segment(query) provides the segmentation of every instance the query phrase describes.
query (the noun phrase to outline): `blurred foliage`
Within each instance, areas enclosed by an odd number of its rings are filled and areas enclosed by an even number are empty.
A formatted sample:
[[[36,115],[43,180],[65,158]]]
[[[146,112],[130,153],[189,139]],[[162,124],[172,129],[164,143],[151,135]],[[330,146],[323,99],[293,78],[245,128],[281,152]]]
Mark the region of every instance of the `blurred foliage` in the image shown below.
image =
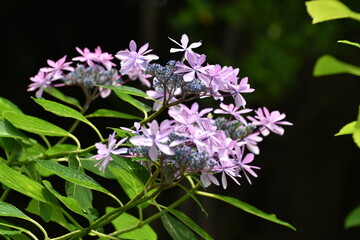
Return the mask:
[[[265,101],[269,104],[278,103],[289,96],[301,83],[301,79],[311,77],[311,67],[317,56],[324,52],[336,53],[340,51],[333,47],[334,41],[328,40],[339,36],[340,26],[336,24],[322,26],[318,28],[311,25],[311,18],[305,14],[305,7],[303,1],[283,0],[259,0],[255,2],[251,0],[226,0],[222,1],[208,0],[187,0],[178,5],[177,11],[170,11],[170,25],[181,34],[185,32],[190,35],[190,41],[204,40],[207,44],[200,51],[207,54],[207,59],[210,64],[215,59],[224,65],[230,65],[240,68],[240,77],[248,76],[252,87],[256,89],[257,94],[253,94],[256,99],[250,99],[257,103]],[[304,73],[305,68],[309,70]]]

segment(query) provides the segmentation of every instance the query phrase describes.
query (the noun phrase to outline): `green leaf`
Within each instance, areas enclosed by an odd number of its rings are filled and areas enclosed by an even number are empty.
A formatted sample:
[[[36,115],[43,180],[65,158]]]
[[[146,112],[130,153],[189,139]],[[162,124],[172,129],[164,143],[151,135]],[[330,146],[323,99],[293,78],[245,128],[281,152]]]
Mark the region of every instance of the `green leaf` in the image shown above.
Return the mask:
[[[108,117],[115,118],[128,119],[132,120],[134,119],[138,120],[142,120],[142,118],[129,114],[120,112],[118,111],[106,109],[99,109],[94,112],[85,116],[88,118],[97,117]]]
[[[227,203],[254,215],[262,218],[275,223],[288,227],[296,231],[296,230],[293,226],[286,222],[278,219],[275,214],[269,214],[262,211],[249,204],[232,197],[209,193],[200,191],[196,191],[195,193],[204,196],[209,197],[223,201]]]
[[[99,167],[93,166],[100,161],[93,158],[81,158],[80,161],[83,168],[102,177],[109,179],[115,179],[115,177],[110,171],[106,170],[104,171],[106,172],[100,171]]]
[[[56,115],[63,117],[66,117],[75,119],[80,121],[88,125],[92,128],[100,135],[100,134],[96,127],[84,116],[79,112],[70,107],[64,105],[53,101],[43,99],[39,99],[33,98],[35,102],[39,104],[41,106],[47,111],[51,112]]]
[[[318,0],[316,1],[308,1],[305,3],[307,8],[308,13],[312,18],[313,19],[312,23],[314,24],[330,20],[345,18],[352,18],[356,20],[360,21],[360,14],[352,11],[344,4],[341,2],[337,0]]]
[[[89,121],[79,112],[70,107],[64,105],[53,101],[43,99],[39,99],[33,98],[34,101],[45,109],[45,110],[50,112],[56,115],[63,117],[67,117],[76,119],[83,122],[87,124],[89,124]]]
[[[51,195],[39,182],[35,181],[28,177],[14,170],[5,164],[3,160],[0,157],[0,182],[10,188],[31,198],[47,203],[51,205],[57,205],[57,201]]]
[[[49,155],[57,154],[60,153],[69,152],[77,150],[77,146],[70,144],[58,144],[46,150],[46,154]]]
[[[3,112],[10,111],[20,113],[22,113],[22,111],[13,103],[9,100],[5,98],[0,97],[0,114],[1,116]]]
[[[350,212],[347,216],[345,220],[344,227],[347,229],[353,227],[359,227],[360,225],[360,206],[358,206]]]
[[[358,76],[360,76],[360,67],[349,64],[338,60],[332,56],[328,55],[324,55],[318,59],[315,65],[313,74],[315,75],[313,76],[322,76],[336,74],[345,74],[343,73],[352,74]]]
[[[19,113],[13,112],[4,112],[3,117],[9,121],[11,123],[17,128],[26,131],[41,135],[52,136],[64,136],[73,137],[72,135],[63,129],[59,127],[44,120],[31,116]]]
[[[26,229],[21,227],[16,224],[11,223],[2,219],[0,219],[0,236],[2,236],[6,238],[4,239],[15,240],[30,240],[24,233],[29,234],[27,235],[32,236],[32,239],[34,239],[35,235],[34,235],[29,231]],[[15,229],[17,230],[12,230]]]
[[[353,134],[352,136],[354,141],[359,148],[360,148],[360,121],[359,119],[356,123]]]
[[[92,204],[93,198],[92,190],[88,188],[86,188],[75,183],[69,182],[67,181],[65,186],[66,188],[66,195],[78,201],[83,210],[89,213],[93,208]],[[77,157],[72,154],[68,157],[69,167],[74,169],[79,172],[81,172],[85,174],[84,170],[80,164],[80,162],[77,158]]]
[[[62,178],[66,180],[84,187],[98,191],[106,194],[116,199],[117,200],[108,190],[104,188],[95,181],[94,179],[87,175],[72,168],[67,167],[62,165],[58,163],[47,160],[37,160],[36,162],[51,172]]]
[[[6,120],[1,118],[0,119],[0,137],[8,137],[22,140],[28,143],[30,141],[28,137]]]
[[[347,124],[340,129],[338,133],[335,134],[335,136],[337,136],[351,134],[354,132],[355,126],[358,123],[355,121],[352,122]]]
[[[157,235],[151,227],[147,224],[146,224],[141,227],[125,233],[116,236],[126,239],[143,240],[155,240],[157,239]],[[129,214],[125,213],[119,216],[119,217],[112,221],[112,223],[117,231],[130,228],[135,226],[139,224],[140,220],[133,216]],[[112,211],[115,208],[107,207],[106,210],[107,213]]]
[[[197,233],[202,237],[207,240],[213,240],[213,238],[204,230],[190,218],[185,214],[182,212],[175,209],[172,209],[168,208],[167,210],[170,212],[182,222],[187,226]]]
[[[183,239],[190,240],[196,240],[196,238],[193,232],[183,224],[167,214],[162,212],[161,216],[161,220],[164,227],[172,238],[174,239],[172,240],[185,240]]]
[[[132,87],[128,86],[100,86],[102,87],[110,89],[114,91],[115,92],[121,92],[126,94],[131,95],[142,97],[147,99],[151,99],[146,93],[137,88]]]
[[[130,103],[132,105],[137,108],[145,114],[150,111],[152,110],[152,108],[143,103],[127,94],[122,92],[118,90],[114,90],[115,94],[121,99],[126,102]]]
[[[32,218],[30,218],[25,214],[17,208],[9,203],[4,202],[0,201],[0,216],[21,218],[22,219],[29,220]]]
[[[23,232],[20,230],[13,230],[9,227],[7,227],[12,225],[13,224],[4,220],[0,219],[0,236],[12,236],[21,234]],[[2,225],[3,224],[5,225]]]
[[[132,174],[137,178],[144,184],[147,182],[150,176],[150,172],[142,165],[135,161],[134,161],[130,158],[125,158],[114,155],[112,155],[112,157],[114,160],[113,164],[117,164],[121,167],[125,169],[127,171]]]
[[[61,212],[61,211],[56,208],[52,208],[51,211],[50,219],[49,220],[58,224],[66,229],[70,231],[78,229],[75,226],[67,222],[66,218],[65,218]],[[39,202],[33,199],[32,199],[25,210],[30,213],[36,215],[41,216]]]
[[[355,42],[353,42],[346,40],[339,40],[336,42],[341,43],[342,43],[354,46],[360,48],[360,44]]]
[[[142,192],[144,188],[143,184],[137,177],[130,173],[126,170],[122,168],[116,167],[110,165],[107,167],[110,171],[116,178],[116,179],[124,191],[130,199],[132,199]]]
[[[92,217],[85,213],[77,200],[73,199],[75,198],[67,197],[63,196],[60,194],[54,189],[49,181],[43,180],[45,181],[42,181],[45,187],[61,202],[69,209],[74,212],[80,215],[91,219]],[[50,218],[49,219],[50,221]]]
[[[80,111],[82,108],[80,105],[78,100],[74,98],[64,95],[61,91],[56,88],[50,87],[45,89],[45,92],[54,97],[64,102],[72,105],[77,107]]]

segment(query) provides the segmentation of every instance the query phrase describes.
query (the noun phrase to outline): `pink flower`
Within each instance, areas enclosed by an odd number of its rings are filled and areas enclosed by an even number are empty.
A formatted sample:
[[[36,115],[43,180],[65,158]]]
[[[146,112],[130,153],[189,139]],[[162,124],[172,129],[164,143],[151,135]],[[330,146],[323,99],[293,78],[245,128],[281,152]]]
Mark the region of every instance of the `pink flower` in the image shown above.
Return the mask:
[[[113,133],[109,135],[108,141],[108,145],[106,145],[102,143],[96,143],[95,146],[98,150],[97,152],[98,154],[93,156],[92,158],[94,158],[100,161],[94,165],[96,166],[100,165],[100,169],[101,171],[105,171],[105,169],[109,163],[109,162],[113,160],[111,156],[111,154],[117,155],[127,153],[128,149],[126,148],[118,148],[119,146],[127,140],[127,138],[124,138],[118,142],[116,141],[115,136],[115,132],[113,132]]]
[[[261,131],[262,135],[267,136],[270,132],[271,131],[277,134],[282,135],[283,135],[284,131],[284,129],[280,126],[278,125],[293,125],[292,123],[285,121],[281,121],[287,116],[283,113],[282,115],[279,111],[273,111],[270,113],[268,109],[264,106],[263,109],[259,108],[258,110],[255,110],[256,115],[255,118],[249,116],[248,118],[252,121],[252,124],[260,126],[264,126],[266,128],[261,129]]]
[[[63,70],[72,71],[75,69],[69,65],[73,62],[65,62],[66,60],[66,55],[60,59],[56,62],[53,61],[49,59],[48,58],[47,62],[50,67],[41,68],[40,71],[48,73],[49,77],[53,78],[52,79],[52,80],[56,80],[62,78],[63,76]]]
[[[116,66],[116,64],[110,61],[114,58],[111,54],[110,54],[106,52],[102,52],[102,51],[99,45],[95,50],[94,54],[94,58],[93,60],[98,62],[104,65],[107,70],[109,70],[114,66]]]
[[[96,65],[93,63],[95,56],[95,54],[91,52],[90,51],[88,48],[86,48],[83,50],[79,49],[81,48],[76,47],[76,50],[82,55],[71,59],[75,61],[86,62],[90,67],[94,67]]]
[[[127,74],[131,69],[135,66],[139,67],[142,70],[146,70],[148,63],[153,60],[157,60],[158,58],[159,57],[153,54],[150,54],[146,56],[144,55],[152,51],[151,49],[147,50],[149,45],[148,43],[144,44],[137,53],[137,45],[135,41],[131,40],[129,45],[129,49],[123,50],[118,52],[115,56],[116,58],[120,59],[121,63],[121,67],[120,72],[123,75]]]
[[[29,84],[27,91],[33,91],[37,89],[39,90],[35,94],[37,98],[41,97],[44,89],[50,87],[52,82],[51,77],[47,73],[40,70],[36,76],[30,78],[30,80],[34,83]]]

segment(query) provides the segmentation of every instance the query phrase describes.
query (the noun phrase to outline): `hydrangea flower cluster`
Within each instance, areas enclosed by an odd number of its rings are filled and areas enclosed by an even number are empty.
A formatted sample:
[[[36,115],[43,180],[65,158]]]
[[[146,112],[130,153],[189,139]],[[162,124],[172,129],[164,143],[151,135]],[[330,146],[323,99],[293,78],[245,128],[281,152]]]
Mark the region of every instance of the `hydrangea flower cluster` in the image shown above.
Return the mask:
[[[113,134],[110,135],[107,145],[97,143],[98,154],[94,156],[101,165],[101,169],[105,170],[108,163],[112,160],[111,154],[120,155],[124,157],[139,157],[143,159],[140,163],[148,166],[151,172],[151,166],[155,166],[160,169],[163,177],[169,181],[180,179],[190,174],[198,174],[204,187],[214,184],[226,188],[228,178],[239,184],[238,179],[243,176],[251,183],[250,177],[257,177],[256,171],[259,167],[252,165],[255,155],[260,153],[258,143],[271,132],[281,135],[284,133],[283,125],[293,125],[284,119],[286,114],[275,111],[269,111],[265,106],[254,111],[246,107],[246,101],[242,94],[254,92],[248,83],[248,78],[238,79],[239,69],[231,67],[206,63],[206,56],[192,51],[201,46],[202,42],[196,42],[189,45],[189,38],[184,33],[179,43],[172,39],[180,48],[171,48],[170,53],[183,52],[182,58],[178,61],[174,60],[169,61],[165,66],[150,62],[159,58],[155,55],[149,53],[148,44],[143,45],[137,52],[137,44],[132,40],[128,49],[119,52],[114,56],[119,59],[121,67],[120,72],[121,76],[127,75],[131,80],[138,78],[144,85],[153,87],[146,93],[155,100],[153,107],[153,111],[162,111],[168,109],[169,118],[160,122],[150,118],[134,125],[135,129],[121,128],[129,131],[129,138],[116,141]],[[212,108],[200,109],[199,104],[195,102],[189,106],[184,103],[206,97],[211,97],[216,100],[220,101],[219,108]],[[75,72],[64,60],[46,72],[40,74],[49,74],[58,78],[63,70]],[[106,67],[99,59],[95,60],[90,58],[90,53],[83,51],[83,58],[76,59],[88,64],[101,63]],[[45,87],[52,82],[53,80],[39,81]],[[126,141],[133,146],[127,148],[122,144]],[[109,55],[103,57],[107,63],[111,60]],[[245,116],[251,112],[255,112],[255,116]],[[229,96],[232,102],[227,104]],[[216,176],[221,175],[220,182]],[[106,66],[111,68],[112,64]]]
[[[75,67],[71,66],[74,62],[66,62],[66,55],[57,61],[47,60],[48,67],[41,68],[36,76],[29,78],[32,82],[28,87],[28,91],[33,91],[37,90],[35,94],[38,98],[42,96],[44,89],[51,87],[58,87],[70,85],[79,85],[85,90],[88,95],[91,95],[90,91],[95,90],[92,94],[96,98],[98,92],[103,99],[111,94],[111,89],[99,88],[93,88],[97,85],[119,85],[121,79],[117,69],[112,67],[117,65],[111,61],[114,57],[110,54],[102,51],[100,47],[95,48],[94,52],[91,52],[87,47],[83,50],[77,47],[76,49],[80,56],[71,59],[77,63]]]

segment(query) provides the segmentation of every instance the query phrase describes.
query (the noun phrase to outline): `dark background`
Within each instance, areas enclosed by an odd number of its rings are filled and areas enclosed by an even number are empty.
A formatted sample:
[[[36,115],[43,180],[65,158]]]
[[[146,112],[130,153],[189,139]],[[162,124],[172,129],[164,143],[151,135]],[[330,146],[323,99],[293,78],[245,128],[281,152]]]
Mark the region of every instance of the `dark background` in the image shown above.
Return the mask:
[[[281,0],[230,0],[224,1],[168,0],[121,0],[117,1],[99,1],[92,3],[83,1],[34,3],[27,1],[6,1],[1,8],[1,80],[0,95],[14,102],[27,114],[43,117],[48,116],[29,98],[35,94],[26,92],[30,77],[36,75],[39,68],[46,66],[46,59],[56,60],[67,54],[69,58],[77,56],[76,47],[93,49],[98,46],[112,54],[127,47],[131,38],[141,45],[147,42],[164,63],[175,56],[168,55],[169,48],[174,46],[166,37],[180,40],[181,34],[186,33],[192,41],[203,40],[203,46],[197,51],[207,54],[208,62],[240,67],[240,77],[248,76],[250,85],[257,90],[246,97],[250,109],[265,105],[273,110],[277,109],[287,114],[287,120],[295,124],[287,128],[284,136],[271,135],[261,143],[261,153],[254,161],[260,167],[259,176],[250,186],[245,180],[240,187],[233,183],[225,191],[218,187],[210,187],[208,191],[236,197],[278,217],[297,227],[296,232],[279,225],[271,223],[214,200],[200,198],[209,214],[207,218],[192,201],[181,207],[216,239],[359,239],[360,233],[359,229],[344,230],[343,222],[350,210],[360,204],[360,173],[359,150],[349,136],[334,137],[335,133],[345,124],[357,118],[360,84],[359,79],[349,75],[341,75],[317,78],[312,77],[312,70],[317,58],[328,53],[344,61],[360,66],[359,49],[335,42],[344,39],[359,42],[359,23],[349,19],[334,21],[312,25],[303,1]],[[111,108],[121,108],[115,99],[111,97],[97,104]],[[342,1],[355,11],[360,11],[360,1]],[[169,239],[158,222],[153,226],[159,234],[159,239]],[[104,133],[107,126],[117,127],[123,123],[112,120],[108,122],[101,122]],[[171,199],[180,193],[171,190],[166,196]],[[84,141],[88,139],[86,132],[80,133]]]

